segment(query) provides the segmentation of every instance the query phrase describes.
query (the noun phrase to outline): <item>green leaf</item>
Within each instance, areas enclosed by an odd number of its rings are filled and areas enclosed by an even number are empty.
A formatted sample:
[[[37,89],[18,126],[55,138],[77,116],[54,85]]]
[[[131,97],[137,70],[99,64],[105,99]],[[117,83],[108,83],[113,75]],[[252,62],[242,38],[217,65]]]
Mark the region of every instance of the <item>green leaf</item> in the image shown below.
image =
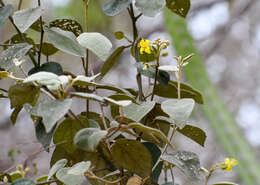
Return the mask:
[[[0,78],[7,78],[9,75],[9,73],[5,71],[0,71]]]
[[[169,80],[167,88],[159,84],[156,85],[155,90],[155,94],[158,96],[166,98],[178,98],[177,87],[177,82],[171,81],[170,82]],[[181,83],[181,98],[190,98],[194,99],[197,103],[202,104],[203,104],[203,99],[201,93],[196,90],[195,90],[191,87],[185,84]]]
[[[148,102],[150,101],[146,102],[145,102],[139,105],[133,103],[128,106],[127,106],[124,108],[125,116],[128,118],[133,120],[137,122],[140,122],[142,118],[143,118],[154,108],[155,104],[156,103],[152,101]]]
[[[180,128],[183,128],[186,124],[186,123],[190,116],[193,110],[195,103],[193,99],[179,99],[181,100],[175,99],[177,100],[168,100],[164,101],[161,105],[162,110],[169,115],[171,119],[173,119],[175,124]]]
[[[88,116],[89,121],[90,119],[98,123],[101,129],[104,129],[104,124],[102,118],[99,116],[101,115],[95,112],[90,112],[89,111]],[[109,119],[105,117],[106,124],[109,125],[110,123]],[[86,112],[82,112],[81,115],[86,117]],[[90,128],[90,125],[89,126]]]
[[[214,185],[238,185],[238,184],[230,182],[221,182],[213,184]]]
[[[39,19],[42,13],[42,9],[40,7],[36,7],[36,8],[25,9],[17,11],[14,13],[13,18],[15,24],[19,30],[23,33],[35,22]]]
[[[23,83],[27,83],[36,82],[38,83],[36,84],[43,85],[47,86],[48,89],[53,90],[58,90],[62,84],[62,81],[60,79],[56,74],[48,72],[42,71],[40,72],[38,72],[31,75],[25,79],[24,79]]]
[[[176,130],[185,136],[191,139],[197,143],[204,147],[205,141],[206,141],[206,137],[207,137],[205,132],[201,129],[197,127],[191,125],[187,125],[182,129],[179,128]]]
[[[85,172],[90,168],[91,164],[91,162],[87,161],[88,162],[81,161],[83,162],[78,163],[71,167],[69,171],[68,170],[68,174],[73,175],[80,175],[80,176],[84,175]]]
[[[64,167],[65,167],[66,163],[67,165],[68,160],[66,159],[61,159],[55,163],[51,168],[48,175],[48,179],[46,180],[48,180],[60,169]]]
[[[161,155],[161,159],[170,163],[176,166],[182,171],[190,178],[196,180],[199,178],[200,164],[199,158],[198,157],[196,153],[185,151],[176,151],[166,154]]]
[[[53,44],[45,42],[42,44],[42,48],[41,53],[45,55],[45,56],[49,56],[53,55],[59,51],[56,47],[53,46]],[[39,49],[40,48],[40,44],[36,44],[36,47]]]
[[[10,97],[11,104],[11,108],[17,107],[21,107],[25,104],[27,103],[31,105],[35,105],[40,94],[40,92],[39,88],[35,87],[34,85],[28,84],[15,84],[9,88],[8,95],[9,99]]]
[[[138,63],[134,64],[136,65],[138,72],[145,76],[149,77],[150,78],[155,78],[155,68],[151,66],[146,70],[142,69],[144,68],[144,64],[142,63]],[[170,75],[165,71],[159,70],[158,81],[163,87],[167,87],[168,85],[168,83],[170,79]]]
[[[77,21],[69,19],[57,19],[53,21],[52,21],[49,23],[49,27],[57,27],[65,31],[67,31],[71,32],[75,34],[75,36],[79,36],[79,35],[84,32],[83,31],[82,26]]]
[[[128,128],[130,128],[140,131],[153,137],[154,139],[154,137],[158,138],[166,143],[168,143],[170,146],[171,144],[168,140],[167,138],[160,130],[146,126],[139,123],[130,123],[129,125],[128,123]]]
[[[22,179],[18,179],[13,182],[12,181],[12,185],[36,185],[34,181],[33,183],[33,181],[29,179],[21,178]]]
[[[122,47],[117,48],[109,57],[105,62],[102,67],[101,70],[101,76],[103,77],[113,68],[116,63],[118,63],[119,60],[122,53],[126,47],[124,46],[120,46]]]
[[[9,4],[5,5],[6,6],[0,8],[0,28],[2,27],[10,15],[12,14],[13,10],[13,6],[10,4]]]
[[[28,73],[28,75],[32,75],[32,74],[43,71],[53,73],[59,76],[59,75],[63,75],[63,71],[62,67],[59,63],[53,62],[48,62],[43,64],[39,67],[35,67],[31,69]]]
[[[75,97],[82,98],[88,100],[94,100],[99,102],[104,103],[106,102],[104,98],[95,94],[88,93],[74,92],[76,93],[71,93],[71,97]]]
[[[103,6],[103,10],[106,15],[110,16],[114,16],[120,13],[126,9],[130,4],[133,1],[131,0],[107,0],[106,4]]]
[[[105,61],[109,55],[109,53],[112,47],[112,44],[108,38],[107,38],[103,35],[99,33],[94,33],[87,32],[89,33],[83,33],[77,37],[77,40],[80,45],[90,50],[102,60]]]
[[[54,28],[46,28],[45,31],[48,37],[49,42],[51,42],[54,46],[62,51],[72,55],[83,57],[85,57],[86,54],[84,48],[80,46],[76,39],[75,35],[73,33],[66,31],[61,30],[63,29],[52,27]]]
[[[152,171],[152,158],[149,152],[143,144],[138,141],[126,139],[117,139],[116,141],[111,147],[112,156],[119,165],[128,170],[131,172],[135,173],[140,176],[144,178],[151,175]]]
[[[37,177],[37,179],[35,179],[36,183],[39,183],[46,182],[48,178],[49,177],[45,175],[43,176]],[[48,183],[44,184],[47,185],[47,184]]]
[[[81,181],[84,176],[82,175],[76,175],[68,174],[68,171],[71,169],[69,168],[63,168],[59,170],[58,170],[56,174],[56,177],[62,182],[66,185],[78,185],[82,182]]]
[[[0,68],[4,69],[6,71],[10,70],[13,67],[15,67],[15,65],[13,61],[15,59],[21,60],[32,47],[32,46],[25,43],[21,43],[23,44],[15,44],[15,45],[10,47],[6,50],[1,53],[0,58]]]
[[[154,166],[159,159],[161,155],[161,151],[156,144],[149,142],[144,142],[143,145],[147,148],[150,153],[152,157],[153,165]],[[158,183],[159,177],[161,173],[163,164],[164,163],[160,162],[152,173],[152,180],[154,183]]]
[[[37,140],[41,143],[45,150],[46,151],[48,152],[49,151],[49,147],[52,139],[55,128],[56,127],[52,128],[52,130],[48,133],[46,133],[44,126],[43,122],[42,124],[42,120],[43,119],[39,118],[38,117],[35,129],[36,135]]]
[[[57,121],[63,117],[68,111],[70,108],[72,103],[72,99],[66,99],[64,100],[48,100],[44,102],[37,103],[36,106],[34,106],[30,112],[33,115],[37,116],[42,117],[44,126],[45,126],[46,132],[49,133],[55,125]]]
[[[87,116],[77,116],[83,125],[80,124],[77,120],[70,118],[65,119],[63,122],[61,122],[55,131],[53,138],[53,140],[54,144],[59,144],[60,147],[64,148],[68,153],[72,153],[77,149],[75,145],[74,144],[73,140],[75,136],[78,131],[85,127],[89,127],[89,123],[86,117]],[[62,143],[64,144],[60,144],[58,143]]]
[[[113,99],[107,97],[103,98],[107,101],[106,102],[113,105],[122,106],[124,107],[129,105],[133,102],[129,100],[125,100],[117,101]]]
[[[167,8],[171,10],[173,12],[180,16],[185,18],[189,11],[190,7],[190,0],[166,0],[166,4]]]
[[[23,107],[21,106],[22,107],[18,106],[20,107],[16,107],[12,113],[10,117],[11,120],[13,125],[15,125],[17,118],[19,114]]]
[[[23,177],[20,171],[16,171],[11,173],[10,174],[12,183],[13,182],[17,180],[24,178]]]
[[[138,10],[143,13],[144,16],[154,17],[156,15],[161,11],[166,4],[165,0],[138,0],[135,2],[135,6],[139,9]]]
[[[95,128],[86,128],[81,130],[75,135],[74,140],[75,145],[79,147],[81,149],[90,152],[95,152],[100,141],[107,135],[107,131],[102,130]]]
[[[124,100],[129,100],[133,102],[134,103],[138,104],[135,99],[131,96],[129,96],[125,94],[113,94],[115,95],[110,95],[109,98],[117,101]]]

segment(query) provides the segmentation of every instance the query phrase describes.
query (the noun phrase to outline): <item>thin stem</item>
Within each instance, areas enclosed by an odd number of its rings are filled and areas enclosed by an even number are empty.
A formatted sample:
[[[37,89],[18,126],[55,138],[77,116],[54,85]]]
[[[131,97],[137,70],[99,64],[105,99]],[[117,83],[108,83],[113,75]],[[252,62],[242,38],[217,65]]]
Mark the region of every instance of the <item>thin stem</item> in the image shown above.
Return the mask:
[[[43,20],[41,15],[40,18],[40,28],[41,32],[40,41],[40,45],[38,55],[38,66],[40,66],[41,62],[41,55],[43,43],[44,34],[43,25]],[[39,0],[38,1],[38,5],[40,8],[41,5],[41,1]]]
[[[207,175],[205,181],[205,185],[207,185],[210,178],[214,170],[210,170],[209,174]]]
[[[20,10],[23,2],[23,0],[20,0],[18,6],[18,10]]]
[[[90,0],[86,0],[85,3],[85,25],[86,23],[85,31],[88,32],[88,17],[89,19],[88,12],[90,11],[88,11]],[[88,76],[89,64],[89,51],[87,48],[86,53],[85,65],[83,66],[85,70],[85,76]],[[86,100],[86,115],[88,118],[89,112],[89,100]],[[88,91],[88,86],[87,89]]]
[[[56,179],[52,180],[51,180],[44,182],[38,183],[35,185],[44,185],[53,183],[59,181]]]
[[[104,111],[103,105],[100,104],[101,114],[100,116],[102,120],[105,130],[107,130],[108,127],[106,123]]]
[[[151,99],[152,102],[154,98],[154,96],[155,90],[158,76],[159,70],[158,71],[159,65],[159,61],[160,51],[158,55],[156,58],[155,74],[155,78],[154,81],[152,94]]]

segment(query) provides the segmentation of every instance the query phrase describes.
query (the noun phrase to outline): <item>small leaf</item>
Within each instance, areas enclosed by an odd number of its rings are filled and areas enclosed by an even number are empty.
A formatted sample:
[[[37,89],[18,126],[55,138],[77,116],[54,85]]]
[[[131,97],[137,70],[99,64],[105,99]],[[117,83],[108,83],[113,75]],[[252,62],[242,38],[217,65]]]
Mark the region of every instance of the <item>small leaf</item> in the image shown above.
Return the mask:
[[[0,58],[0,68],[4,69],[6,71],[10,70],[13,67],[15,67],[15,65],[13,61],[15,59],[21,60],[32,47],[32,46],[25,43],[21,43],[23,44],[15,44],[15,45],[10,47],[6,50],[1,53]]]
[[[42,120],[43,119],[39,118],[38,117],[35,130],[37,139],[43,146],[45,150],[46,151],[48,152],[49,151],[49,147],[52,139],[55,128],[55,127],[48,133],[46,133],[46,131],[43,122],[42,124]]]
[[[37,116],[42,117],[44,126],[45,126],[46,132],[49,133],[55,125],[57,121],[63,117],[68,111],[69,110],[72,103],[72,100],[70,99],[67,99],[63,100],[48,100],[45,102],[37,103],[36,106],[34,106],[30,112],[33,115]]]
[[[117,139],[115,143],[111,146],[111,150],[113,157],[118,164],[124,168],[144,178],[151,175],[152,170],[152,158],[149,152],[143,144],[139,142],[134,140],[124,139]]]
[[[95,128],[86,128],[81,130],[75,135],[74,140],[75,145],[79,147],[81,149],[90,152],[95,152],[98,145],[101,140],[102,139],[107,135],[107,131],[102,130]]]
[[[52,27],[54,28],[46,28],[45,31],[48,37],[49,42],[51,42],[54,46],[62,51],[76,56],[85,57],[85,52],[84,48],[81,47],[76,40],[76,38],[74,34],[70,32],[61,30],[62,29],[58,28]]]
[[[13,182],[12,181],[12,185],[36,185],[32,180],[23,178],[19,178],[21,179],[18,179]]]
[[[128,106],[127,106],[124,108],[125,116],[128,118],[133,120],[137,122],[140,122],[142,118],[143,118],[152,110],[155,105],[155,102],[151,101],[152,102],[147,101],[149,102],[145,102],[140,105],[135,104],[133,103]]]
[[[93,100],[103,103],[105,103],[105,99],[102,97],[95,94],[88,93],[74,92],[76,93],[71,93],[71,97],[75,97],[82,98],[88,100]]]
[[[15,24],[22,33],[24,33],[33,23],[39,19],[42,13],[42,9],[40,7],[36,7],[36,8],[25,9],[17,11],[14,13],[13,18]]]
[[[122,47],[117,48],[109,57],[105,62],[103,65],[101,69],[101,76],[103,77],[113,68],[116,63],[118,63],[120,57],[122,53],[126,47],[124,46],[120,46]]]
[[[171,144],[168,140],[167,138],[160,130],[146,126],[139,123],[130,123],[128,126],[128,128],[132,128],[140,131],[146,134],[150,135],[154,137],[156,137],[168,144],[171,145]]]
[[[122,12],[123,11],[130,5],[131,1],[132,0],[107,0],[106,4],[103,6],[103,10],[106,15],[110,16],[114,16]]]
[[[78,185],[80,184],[82,179],[85,176],[81,175],[76,175],[68,174],[68,171],[71,169],[69,168],[61,168],[63,169],[59,169],[56,174],[56,177],[62,182],[66,185]]]
[[[57,19],[55,20],[50,22],[49,25],[51,27],[57,27],[65,31],[69,31],[75,34],[75,36],[79,36],[83,31],[82,26],[77,21],[69,19]]]
[[[87,32],[89,33],[83,33],[79,36],[77,38],[78,43],[82,46],[90,50],[102,60],[105,61],[109,55],[109,53],[112,47],[112,44],[108,38],[99,33],[94,33]]]
[[[65,167],[66,163],[67,165],[68,160],[66,159],[61,159],[55,163],[51,168],[48,175],[48,179],[46,180],[48,180],[60,169],[64,167]]]
[[[135,99],[131,96],[129,96],[125,94],[113,94],[115,95],[110,95],[109,98],[117,101],[125,100],[129,100],[133,102],[134,103],[138,104]]]
[[[190,0],[166,0],[166,4],[167,8],[171,10],[173,12],[180,16],[185,18],[188,13],[188,12],[190,8]]]
[[[171,119],[173,119],[175,123],[178,127],[183,128],[186,124],[187,121],[191,114],[194,107],[195,103],[193,99],[179,99],[181,100],[175,99],[177,100],[168,100],[164,101],[161,105],[162,110],[169,115]]]
[[[25,79],[24,79],[23,83],[27,83],[36,82],[38,83],[36,84],[43,85],[47,86],[48,89],[53,90],[58,90],[62,84],[62,82],[58,76],[56,74],[48,72],[41,71],[33,74]]]
[[[5,5],[6,6],[0,8],[0,28],[2,27],[10,15],[12,14],[13,10],[13,6],[10,4],[9,4]]]
[[[176,151],[166,154],[161,155],[161,159],[170,163],[176,166],[186,174],[189,178],[197,180],[199,177],[200,166],[200,162],[198,157],[196,153],[185,151]]]
[[[79,163],[78,163],[71,167],[69,171],[68,170],[68,174],[73,175],[78,175],[83,176],[86,171],[90,168],[91,164],[91,162],[87,161],[88,162],[83,161]]]
[[[53,44],[45,42],[42,44],[42,48],[41,53],[45,55],[45,56],[49,56],[53,55],[59,51],[56,47],[53,46]],[[40,44],[38,44],[35,46],[39,49],[40,48]]]
[[[166,98],[178,98],[177,87],[177,82],[171,81],[169,81],[167,86],[166,87],[161,85],[162,84],[157,84],[155,88],[155,94],[158,96]],[[201,93],[196,90],[195,90],[191,87],[185,84],[181,83],[181,98],[190,98],[194,99],[197,103],[202,104],[203,104],[203,99]]]
[[[206,137],[207,137],[205,132],[199,128],[191,125],[187,125],[182,129],[179,128],[176,130],[185,136],[191,139],[197,143],[204,147],[205,141],[206,141]]]
[[[22,84],[15,84],[9,88],[8,95],[9,99],[10,97],[11,104],[11,108],[17,107],[21,107],[25,104],[27,103],[31,105],[35,105],[40,94],[40,92],[39,88],[35,87],[34,85]]]
[[[32,75],[32,74],[43,71],[53,73],[59,76],[59,75],[63,75],[63,71],[62,67],[59,63],[53,62],[48,62],[43,64],[39,67],[35,67],[31,69],[28,73],[28,75]]]
[[[135,5],[138,9],[139,11],[143,13],[143,15],[151,17],[153,17],[161,11],[166,4],[165,0],[137,0],[135,4]]]

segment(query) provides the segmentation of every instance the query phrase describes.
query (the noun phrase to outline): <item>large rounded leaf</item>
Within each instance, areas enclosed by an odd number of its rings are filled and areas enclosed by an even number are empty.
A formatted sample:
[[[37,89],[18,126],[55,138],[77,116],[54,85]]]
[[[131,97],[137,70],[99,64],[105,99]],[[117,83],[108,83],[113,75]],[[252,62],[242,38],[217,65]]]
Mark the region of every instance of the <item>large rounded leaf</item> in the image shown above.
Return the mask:
[[[87,32],[89,33],[84,33],[77,37],[77,40],[80,45],[90,50],[102,60],[105,61],[109,55],[109,53],[112,47],[112,44],[108,38],[107,38],[103,35],[99,33],[93,33]]]
[[[144,178],[150,175],[151,175],[152,169],[152,159],[151,155],[144,145],[138,141],[126,139],[119,139],[112,145],[111,150],[113,157],[119,165],[126,169],[127,169],[132,172],[135,173]]]
[[[199,158],[196,153],[185,151],[175,151],[170,153],[162,155],[161,158],[161,159],[170,163],[176,166],[181,170],[190,178],[196,180],[199,178],[200,164]]]
[[[12,185],[36,185],[32,180],[23,178],[19,178],[21,179],[18,179],[13,182],[12,181]]]
[[[15,24],[19,30],[23,33],[35,22],[39,19],[42,13],[42,9],[39,7],[35,7],[37,8],[32,8],[20,10],[15,12],[13,16],[13,19]]]
[[[66,159],[62,159],[58,161],[51,167],[51,168],[48,175],[48,180],[60,169],[64,167],[65,167],[66,163],[67,165],[68,160]]]
[[[62,30],[62,29],[54,27],[50,28],[46,28],[45,31],[48,37],[49,42],[51,42],[54,46],[62,51],[76,56],[85,57],[85,52],[84,48],[81,47],[76,40],[76,39],[75,35],[71,32]]]
[[[101,130],[97,128],[86,128],[81,130],[75,135],[74,140],[75,145],[79,147],[81,149],[90,152],[95,152],[100,141],[107,135],[107,131]]]
[[[181,128],[183,128],[186,124],[186,122],[190,116],[195,104],[194,100],[192,99],[179,99],[181,100],[176,99],[174,100],[167,100],[163,102],[161,106],[162,110],[166,113],[174,120],[176,125]]]
[[[107,1],[103,8],[104,13],[109,16],[114,16],[118,14],[127,8],[130,4],[132,0],[107,0]]]
[[[165,0],[136,0],[136,3],[135,4],[138,9],[143,13],[143,15],[151,17],[153,17],[162,10],[162,9],[166,4]]]

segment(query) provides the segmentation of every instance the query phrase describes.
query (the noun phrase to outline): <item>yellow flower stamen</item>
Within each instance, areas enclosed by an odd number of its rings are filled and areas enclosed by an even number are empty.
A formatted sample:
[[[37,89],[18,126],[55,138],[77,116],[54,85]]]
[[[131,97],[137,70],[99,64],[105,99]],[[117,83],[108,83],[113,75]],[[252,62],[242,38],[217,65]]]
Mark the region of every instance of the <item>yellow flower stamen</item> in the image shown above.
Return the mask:
[[[143,54],[144,52],[148,54],[151,54],[150,43],[150,42],[151,41],[147,40],[142,39],[138,44],[138,46],[140,49],[140,53]]]
[[[222,169],[228,171],[226,172],[230,172],[232,169],[232,167],[236,166],[238,163],[239,162],[235,159],[233,158],[229,159],[231,158],[227,158],[226,157],[225,162],[222,163],[221,166]]]

